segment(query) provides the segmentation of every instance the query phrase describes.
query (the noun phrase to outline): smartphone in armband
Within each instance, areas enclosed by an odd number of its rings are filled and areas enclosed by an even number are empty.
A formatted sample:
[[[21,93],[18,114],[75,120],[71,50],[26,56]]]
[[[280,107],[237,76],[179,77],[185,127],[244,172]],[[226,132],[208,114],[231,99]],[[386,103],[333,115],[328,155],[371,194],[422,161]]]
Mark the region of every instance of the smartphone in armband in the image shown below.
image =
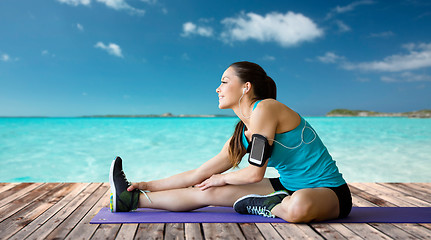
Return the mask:
[[[249,158],[248,160],[250,164],[260,167],[264,166],[266,161],[271,155],[271,146],[269,146],[268,140],[263,136],[258,134],[254,134],[252,137],[250,155],[249,153]]]

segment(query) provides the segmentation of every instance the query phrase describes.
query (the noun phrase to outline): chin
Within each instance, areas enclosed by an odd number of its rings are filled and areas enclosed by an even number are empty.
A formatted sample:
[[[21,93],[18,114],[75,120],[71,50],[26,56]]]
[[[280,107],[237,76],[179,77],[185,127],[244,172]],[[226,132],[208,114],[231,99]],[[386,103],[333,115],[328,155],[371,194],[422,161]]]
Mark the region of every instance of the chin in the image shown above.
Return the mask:
[[[228,106],[221,104],[223,103],[219,103],[218,107],[220,108],[218,109],[229,109],[229,107],[226,107]]]

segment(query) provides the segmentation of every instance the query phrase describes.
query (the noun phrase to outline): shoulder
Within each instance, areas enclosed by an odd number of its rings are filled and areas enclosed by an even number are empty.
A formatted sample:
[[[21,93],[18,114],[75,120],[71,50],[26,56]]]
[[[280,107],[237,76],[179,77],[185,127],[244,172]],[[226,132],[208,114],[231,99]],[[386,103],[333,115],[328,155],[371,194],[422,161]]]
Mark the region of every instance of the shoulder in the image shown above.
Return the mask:
[[[254,111],[256,111],[257,114],[262,113],[266,114],[264,115],[271,114],[276,114],[286,107],[287,106],[274,99],[263,99],[265,100],[260,100],[262,101],[258,103]]]
[[[277,121],[278,119],[279,114],[282,109],[283,104],[279,102],[274,99],[265,99],[258,103],[251,116],[250,123],[251,121],[252,125],[256,124],[260,124],[259,125],[264,123],[267,124],[270,122]]]

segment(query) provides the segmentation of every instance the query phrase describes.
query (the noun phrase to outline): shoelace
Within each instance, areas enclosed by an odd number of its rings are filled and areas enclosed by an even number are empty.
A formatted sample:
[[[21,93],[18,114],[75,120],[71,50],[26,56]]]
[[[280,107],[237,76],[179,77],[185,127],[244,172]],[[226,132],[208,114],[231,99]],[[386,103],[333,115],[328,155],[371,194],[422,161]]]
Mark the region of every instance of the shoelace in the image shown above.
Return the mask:
[[[246,207],[249,214],[258,215],[270,218],[275,218],[275,217],[266,207],[256,206],[248,206]]]

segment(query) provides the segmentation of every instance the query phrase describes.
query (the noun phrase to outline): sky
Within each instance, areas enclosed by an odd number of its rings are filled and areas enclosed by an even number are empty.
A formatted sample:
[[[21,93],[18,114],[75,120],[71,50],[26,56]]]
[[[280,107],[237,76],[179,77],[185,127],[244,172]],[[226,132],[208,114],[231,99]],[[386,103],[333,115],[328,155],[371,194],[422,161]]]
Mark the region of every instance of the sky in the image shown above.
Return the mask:
[[[0,116],[42,116],[61,117],[114,114],[219,114],[234,115],[233,110],[218,110],[217,88],[224,70],[233,62],[250,61],[260,64],[277,84],[279,101],[305,116],[321,116],[336,108],[385,112],[405,112],[431,108],[431,1],[418,0],[383,1],[379,0],[336,1],[292,1],[288,0],[272,1],[243,0],[231,1],[222,0],[214,1],[190,0],[175,1],[158,0],[0,0]]]

